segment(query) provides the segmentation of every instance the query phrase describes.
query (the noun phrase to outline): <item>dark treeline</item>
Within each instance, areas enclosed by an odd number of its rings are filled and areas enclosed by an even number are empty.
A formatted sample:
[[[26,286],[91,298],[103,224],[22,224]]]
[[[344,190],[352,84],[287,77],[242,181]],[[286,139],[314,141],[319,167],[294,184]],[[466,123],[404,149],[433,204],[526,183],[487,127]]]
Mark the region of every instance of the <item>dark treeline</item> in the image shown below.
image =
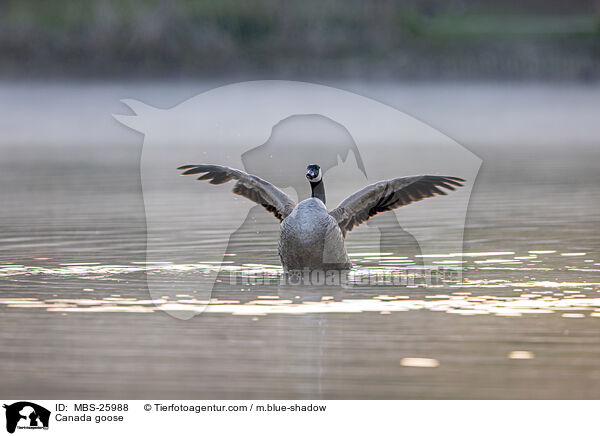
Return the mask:
[[[368,75],[404,78],[528,78],[589,80],[600,78],[600,0],[559,1],[555,0],[461,0],[406,0],[306,0],[299,2],[267,0],[214,0],[202,1],[180,0],[89,0],[84,2],[24,0],[0,0],[0,75],[42,77],[49,75],[108,77],[136,76],[153,77],[177,76],[206,77],[222,74],[276,74],[280,76],[330,75],[351,77]]]

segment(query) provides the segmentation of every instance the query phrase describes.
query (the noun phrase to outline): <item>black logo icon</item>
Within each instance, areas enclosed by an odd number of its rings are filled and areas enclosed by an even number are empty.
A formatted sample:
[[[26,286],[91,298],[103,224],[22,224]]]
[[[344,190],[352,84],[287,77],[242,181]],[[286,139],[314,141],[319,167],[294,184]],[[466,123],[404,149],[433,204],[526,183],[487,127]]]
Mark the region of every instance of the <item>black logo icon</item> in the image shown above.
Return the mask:
[[[9,433],[13,434],[16,428],[23,429],[48,429],[50,416],[51,412],[43,407],[31,402],[22,401],[7,405],[2,405],[6,410],[6,428]]]

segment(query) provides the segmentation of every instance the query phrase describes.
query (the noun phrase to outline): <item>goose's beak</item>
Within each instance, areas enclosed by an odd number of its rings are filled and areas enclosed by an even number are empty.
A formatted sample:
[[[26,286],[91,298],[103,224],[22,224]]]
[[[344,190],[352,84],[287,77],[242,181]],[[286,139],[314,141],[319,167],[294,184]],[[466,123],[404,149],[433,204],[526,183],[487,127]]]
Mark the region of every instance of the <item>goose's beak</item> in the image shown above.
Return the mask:
[[[318,177],[318,171],[319,170],[315,171],[311,169],[312,170],[308,170],[308,171],[306,174],[306,178],[309,180],[313,180]]]

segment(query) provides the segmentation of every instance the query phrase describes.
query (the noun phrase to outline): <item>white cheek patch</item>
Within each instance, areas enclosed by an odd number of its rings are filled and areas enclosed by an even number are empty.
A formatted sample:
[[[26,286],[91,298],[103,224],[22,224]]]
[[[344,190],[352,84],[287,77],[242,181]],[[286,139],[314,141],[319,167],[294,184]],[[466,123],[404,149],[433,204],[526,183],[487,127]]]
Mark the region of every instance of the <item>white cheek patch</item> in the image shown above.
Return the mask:
[[[317,177],[316,178],[311,181],[313,182],[317,182],[321,181],[322,177],[322,172],[321,168],[319,168],[319,172]]]

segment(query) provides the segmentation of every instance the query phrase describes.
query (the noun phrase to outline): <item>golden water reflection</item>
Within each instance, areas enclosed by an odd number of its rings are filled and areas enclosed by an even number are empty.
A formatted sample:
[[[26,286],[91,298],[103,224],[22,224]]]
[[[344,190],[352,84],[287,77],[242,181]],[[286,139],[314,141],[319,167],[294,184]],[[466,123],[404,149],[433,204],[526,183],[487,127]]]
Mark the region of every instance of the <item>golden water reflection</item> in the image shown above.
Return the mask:
[[[281,314],[294,315],[316,313],[354,313],[367,312],[384,314],[414,310],[426,310],[459,315],[475,315],[520,316],[528,314],[548,314],[562,311],[563,317],[578,318],[589,316],[600,317],[600,298],[591,298],[579,293],[571,293],[563,295],[522,292],[515,296],[473,295],[463,292],[457,292],[450,294],[439,294],[427,295],[423,298],[416,298],[405,295],[396,296],[383,294],[367,298],[345,298],[337,299],[331,296],[322,296],[320,301],[311,301],[305,297],[291,299],[270,295],[259,295],[248,301],[229,299],[221,299],[201,300],[190,297],[150,299],[142,299],[118,297],[92,298],[52,298],[48,299],[28,298],[0,298],[0,305],[10,308],[21,308],[42,309],[54,312],[132,312],[185,311],[254,316],[260,315]],[[531,283],[537,287],[548,286],[553,289],[557,283]]]
[[[435,254],[427,256],[437,258],[460,258],[449,260],[440,260],[446,268],[462,269],[464,277],[470,271],[499,270],[497,275],[473,274],[481,279],[447,280],[435,286],[418,284],[401,287],[352,287],[363,277],[381,271],[403,272],[410,271],[422,271],[424,267],[416,264],[417,260],[385,253],[365,252],[350,253],[354,260],[364,263],[350,272],[349,288],[316,288],[308,286],[282,288],[254,286],[248,289],[231,286],[229,297],[224,292],[212,293],[219,298],[197,299],[191,295],[177,293],[159,298],[139,298],[117,294],[103,295],[90,286],[79,288],[86,295],[57,293],[50,298],[13,296],[0,298],[0,306],[13,309],[40,309],[53,312],[110,312],[151,313],[163,311],[176,311],[253,316],[277,314],[294,315],[321,313],[375,313],[383,315],[414,310],[425,310],[465,316],[484,315],[515,317],[531,314],[545,314],[560,313],[562,317],[575,319],[600,316],[600,281],[594,281],[594,275],[565,280],[530,276],[547,271],[555,273],[578,271],[594,273],[598,264],[586,253],[572,252],[567,253],[554,250],[531,250],[523,253],[511,251]],[[171,274],[222,272],[242,273],[244,277],[280,277],[283,271],[276,265],[254,264],[235,265],[230,260],[223,262],[209,262],[179,264],[171,262],[133,262],[123,265],[104,265],[97,263],[67,263],[51,266],[12,264],[0,264],[0,277],[15,279],[31,277],[35,279],[56,276],[99,281],[121,277],[134,273],[161,274],[168,281]],[[515,279],[503,278],[501,274],[503,269],[524,271]],[[556,266],[556,259],[563,259],[563,264]]]

